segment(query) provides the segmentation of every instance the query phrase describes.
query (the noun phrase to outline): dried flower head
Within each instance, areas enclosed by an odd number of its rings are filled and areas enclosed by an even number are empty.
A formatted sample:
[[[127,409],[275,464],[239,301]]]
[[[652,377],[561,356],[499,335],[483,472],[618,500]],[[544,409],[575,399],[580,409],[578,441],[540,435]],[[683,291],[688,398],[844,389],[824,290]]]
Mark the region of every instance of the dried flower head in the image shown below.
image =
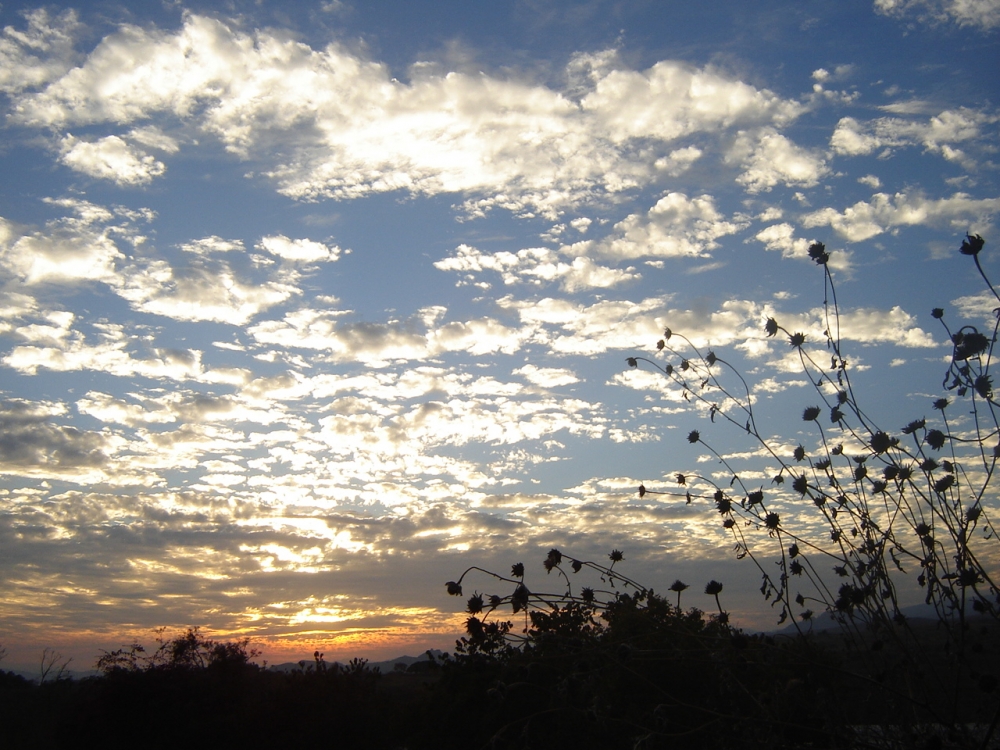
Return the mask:
[[[986,351],[989,346],[990,341],[986,336],[973,329],[970,331],[960,331],[953,336],[954,351],[953,356],[956,361],[964,361],[981,354]]]
[[[810,258],[820,265],[826,265],[830,256],[825,250],[825,245],[819,241],[810,245],[808,252]]]
[[[484,602],[483,598],[478,592],[468,599],[467,606],[468,612],[473,615],[479,614],[483,610]]]
[[[885,453],[896,441],[884,432],[879,431],[872,436],[871,445],[872,450],[877,454]]]
[[[805,421],[815,421],[819,416],[821,412],[820,407],[816,406],[810,406],[805,409],[801,418]]]
[[[967,235],[960,248],[960,253],[966,255],[977,256],[983,248],[985,243],[984,239],[979,235]]]
[[[930,431],[929,431],[925,437],[925,441],[932,449],[939,450],[944,446],[947,437],[939,430],[935,429]]]

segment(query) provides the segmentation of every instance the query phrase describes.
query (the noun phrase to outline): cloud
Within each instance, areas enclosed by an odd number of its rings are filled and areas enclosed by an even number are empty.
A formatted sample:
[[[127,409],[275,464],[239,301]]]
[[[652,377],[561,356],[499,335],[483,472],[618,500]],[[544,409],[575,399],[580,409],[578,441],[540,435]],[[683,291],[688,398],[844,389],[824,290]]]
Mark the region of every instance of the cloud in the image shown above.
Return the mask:
[[[199,255],[207,255],[211,253],[224,252],[244,251],[245,247],[242,241],[238,240],[226,240],[216,235],[196,240],[180,245],[181,249],[187,252]]]
[[[747,226],[747,222],[726,220],[716,207],[714,199],[709,194],[691,198],[680,192],[671,192],[662,197],[644,214],[632,214],[616,224],[612,234],[600,240],[585,240],[561,248],[562,253],[573,256],[591,256],[621,260],[648,257],[707,257],[710,251],[718,246],[717,239],[736,233]]]
[[[976,199],[965,193],[956,193],[949,198],[935,199],[900,192],[891,196],[885,193],[876,193],[869,202],[861,201],[839,212],[832,208],[824,208],[802,216],[801,223],[806,227],[829,226],[850,242],[860,242],[898,227],[907,226],[946,226],[959,231],[982,232],[1000,209],[1000,198]]]
[[[56,312],[45,317],[46,325],[32,324],[14,328],[12,332],[15,338],[21,340],[0,360],[7,366],[23,374],[36,375],[40,368],[58,372],[84,371],[105,372],[118,377],[130,378],[138,376],[152,379],[191,380],[209,383],[242,384],[247,378],[247,372],[239,368],[206,368],[202,363],[202,354],[199,350],[162,347],[143,347],[146,341],[127,333],[124,325],[100,322],[93,324],[96,341],[90,340],[80,331],[69,327],[74,321],[72,314]],[[130,346],[136,347],[141,351],[130,351]]]
[[[49,222],[43,231],[31,231],[24,233],[8,221],[0,217],[0,270],[15,277],[28,286],[49,283],[73,284],[90,281],[114,281],[116,264],[124,258],[107,230],[89,220],[68,218]],[[111,218],[110,214],[102,218]]]
[[[928,152],[935,153],[970,168],[975,166],[975,161],[953,144],[962,143],[986,148],[996,138],[995,126],[1000,120],[1000,116],[980,110],[961,108],[956,110],[945,110],[923,122],[893,117],[879,118],[863,124],[850,116],[840,119],[829,143],[834,152],[843,156],[854,156],[865,155],[881,149],[882,157],[891,155],[892,149],[920,145]]]
[[[248,35],[219,20],[187,13],[181,28],[174,32],[125,25],[103,40],[80,65],[15,96],[11,117],[20,124],[59,130],[74,126],[123,125],[168,112],[185,127],[216,136],[228,150],[244,158],[263,158],[280,191],[298,199],[347,199],[378,192],[402,190],[415,194],[465,193],[472,196],[461,205],[472,215],[500,206],[520,214],[554,217],[574,205],[621,193],[683,171],[703,153],[699,147],[675,142],[697,133],[718,133],[737,126],[783,126],[799,115],[802,105],[712,71],[665,60],[644,71],[603,67],[586,84],[577,101],[558,90],[516,80],[453,72],[442,75],[417,68],[409,85],[390,77],[388,69],[332,44],[320,51],[262,30]],[[158,162],[114,134],[93,142],[68,141],[67,157],[75,168],[130,184],[146,182],[162,170]],[[137,128],[129,137],[148,148],[176,149],[178,140]]]
[[[794,227],[785,221],[781,223],[770,225],[756,234],[754,238],[763,243],[766,249],[770,251],[780,251],[783,257],[811,261],[807,250],[817,240],[795,237]],[[852,254],[848,251],[841,250],[833,253],[828,249],[830,256],[829,264],[831,268],[847,273],[852,269],[851,260]]]
[[[322,243],[306,239],[299,239],[293,240],[281,235],[263,237],[258,246],[268,252],[285,260],[296,262],[312,263],[323,261],[335,261],[339,258],[341,251],[339,247],[335,246],[330,247]]]
[[[668,142],[696,132],[718,130],[743,123],[766,122],[786,124],[802,112],[801,105],[782,99],[768,91],[726,78],[709,70],[698,70],[677,62],[663,61],[644,71],[612,70],[596,80],[593,91],[587,94],[581,102],[584,111],[598,115],[604,128],[617,140],[654,137]]]
[[[100,481],[109,479],[104,468],[109,462],[109,454],[115,451],[115,440],[109,432],[92,432],[53,423],[54,418],[64,416],[65,406],[50,402],[32,402],[20,399],[0,400],[0,475],[42,478],[57,478],[82,481]]]
[[[509,328],[491,317],[464,322],[454,321],[434,327],[437,319],[447,311],[443,308],[428,309],[408,320],[383,323],[338,323],[337,319],[345,313],[322,311],[305,308],[285,314],[283,320],[263,321],[250,327],[247,332],[260,344],[318,350],[326,353],[333,362],[359,362],[374,367],[384,367],[393,361],[426,360],[448,352],[463,351],[475,356],[497,353],[511,354],[521,348],[528,332]]]
[[[118,136],[109,136],[93,141],[82,141],[71,135],[66,135],[60,143],[61,161],[72,169],[95,178],[111,180],[120,186],[137,186],[147,184],[165,172],[165,165],[146,153],[130,145]]]
[[[546,388],[551,388],[574,384],[580,382],[579,378],[569,370],[564,368],[542,368],[529,364],[513,371],[513,374],[521,375],[535,385]]]
[[[152,260],[126,268],[115,283],[116,292],[137,310],[185,321],[212,321],[242,326],[262,311],[280,303],[299,293],[298,289],[290,284],[273,281],[257,283],[240,280],[229,265],[223,261],[198,258],[181,267],[173,267],[164,260]]]
[[[497,301],[501,307],[516,312],[524,326],[533,331],[532,341],[547,345],[550,351],[558,355],[572,355],[595,356],[613,350],[645,348],[662,333],[666,299],[661,297],[649,298],[636,302],[620,300],[605,300],[586,305],[563,299],[545,298],[538,300],[522,301],[507,297]]]
[[[0,36],[0,92],[13,93],[42,86],[62,76],[71,68],[75,56],[73,48],[75,37],[81,26],[75,10],[66,10],[53,18],[45,8],[24,12],[27,28],[21,31],[7,25]]]
[[[932,335],[924,331],[916,325],[916,317],[903,310],[900,306],[894,306],[888,310],[882,310],[871,308],[860,308],[843,312],[840,317],[840,334],[843,340],[852,340],[867,344],[891,343],[895,345],[910,348],[932,348],[938,345],[934,340]]]
[[[771,127],[759,133],[740,132],[726,159],[740,162],[745,171],[737,178],[737,182],[744,185],[748,193],[768,192],[778,185],[813,187],[829,172],[823,158],[818,154],[798,146]]]
[[[634,268],[618,269],[600,265],[588,258],[581,256],[568,260],[549,248],[526,248],[513,253],[505,251],[492,254],[486,254],[471,246],[463,244],[457,247],[454,255],[434,263],[438,270],[460,272],[464,277],[458,282],[459,286],[475,283],[484,270],[499,273],[505,286],[525,283],[540,285],[556,281],[563,290],[571,293],[585,289],[610,288],[641,278]],[[484,282],[476,284],[482,286]]]
[[[977,27],[982,31],[987,31],[1000,26],[1000,0],[874,0],[875,11],[880,14],[899,17],[914,16],[921,22],[930,23],[954,22],[956,25]]]

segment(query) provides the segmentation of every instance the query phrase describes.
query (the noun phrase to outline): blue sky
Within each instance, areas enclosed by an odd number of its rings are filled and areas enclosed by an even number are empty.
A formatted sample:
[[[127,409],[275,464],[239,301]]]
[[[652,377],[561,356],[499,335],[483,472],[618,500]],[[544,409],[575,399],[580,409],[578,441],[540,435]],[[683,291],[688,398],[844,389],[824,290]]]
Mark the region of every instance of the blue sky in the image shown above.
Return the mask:
[[[472,563],[505,568],[522,559],[535,576],[549,546],[586,559],[622,548],[629,574],[662,589],[677,577],[697,586],[718,577],[738,622],[764,628],[775,621],[709,507],[635,493],[639,483],[666,489],[669,475],[711,463],[683,438],[697,426],[751,475],[768,475],[739,441],[649,372],[629,371],[625,357],[651,352],[666,325],[715,350],[753,376],[773,433],[790,452],[802,436],[801,409],[816,400],[782,346],[763,334],[769,315],[821,342],[822,276],[806,255],[813,240],[831,249],[844,317],[842,333],[865,404],[894,429],[930,411],[949,349],[930,309],[981,323],[993,308],[955,251],[966,231],[996,237],[1000,3],[995,0],[877,0],[873,2],[644,2],[355,3],[315,2],[0,5],[0,93],[3,110],[0,180],[0,639],[16,661],[30,662],[47,645],[87,665],[98,652],[163,627],[198,625],[222,637],[251,634],[274,660],[301,654],[388,656],[451,644],[462,614],[441,585]],[[987,245],[986,270],[1000,269]]]

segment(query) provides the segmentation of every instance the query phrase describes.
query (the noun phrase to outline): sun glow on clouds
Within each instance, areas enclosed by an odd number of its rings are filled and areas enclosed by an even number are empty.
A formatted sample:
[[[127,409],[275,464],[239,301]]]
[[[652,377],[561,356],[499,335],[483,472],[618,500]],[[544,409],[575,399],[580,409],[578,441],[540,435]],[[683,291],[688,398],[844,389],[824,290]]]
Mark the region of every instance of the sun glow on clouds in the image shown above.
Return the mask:
[[[625,357],[652,353],[666,326],[754,374],[757,403],[806,386],[785,341],[762,330],[769,316],[820,343],[827,323],[808,245],[826,241],[839,284],[840,338],[877,366],[922,368],[948,348],[925,315],[931,291],[962,314],[991,320],[991,303],[940,270],[941,249],[967,230],[992,235],[1000,205],[992,159],[1000,116],[990,107],[940,99],[914,81],[898,81],[905,98],[881,94],[900,73],[875,60],[832,60],[797,77],[747,80],[733,68],[633,55],[627,45],[555,56],[534,47],[537,65],[452,66],[438,60],[381,60],[346,32],[319,37],[278,23],[185,13],[159,26],[144,18],[96,32],[101,20],[73,12],[33,10],[7,18],[0,39],[0,89],[12,148],[0,155],[12,183],[23,178],[40,201],[10,200],[0,219],[0,362],[9,375],[0,392],[0,546],[11,551],[5,628],[98,634],[111,619],[133,630],[209,618],[213,632],[254,635],[279,653],[371,647],[446,646],[461,621],[439,586],[472,561],[531,558],[539,549],[573,543],[596,557],[624,547],[639,579],[691,561],[721,565],[728,544],[711,513],[685,503],[668,473],[701,460],[683,453],[683,435],[707,413],[660,373],[626,368]],[[991,28],[989,3],[879,2],[884,14]],[[754,477],[762,455],[734,448],[725,454]],[[638,481],[669,494],[637,498]],[[924,275],[940,283],[916,289]]]

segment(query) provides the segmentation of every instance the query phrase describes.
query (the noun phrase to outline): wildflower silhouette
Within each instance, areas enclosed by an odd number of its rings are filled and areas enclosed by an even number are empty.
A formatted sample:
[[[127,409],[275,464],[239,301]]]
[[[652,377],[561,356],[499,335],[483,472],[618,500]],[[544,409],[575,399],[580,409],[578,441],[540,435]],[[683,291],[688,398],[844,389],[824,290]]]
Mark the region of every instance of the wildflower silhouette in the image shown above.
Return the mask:
[[[766,318],[762,331],[768,339],[784,334],[821,403],[806,406],[800,415],[815,437],[815,448],[788,448],[759,429],[754,392],[742,375],[714,351],[705,354],[676,330],[656,343],[657,358],[629,357],[630,366],[656,368],[691,401],[700,404],[712,423],[724,422],[752,440],[773,468],[763,470],[777,489],[773,499],[747,487],[728,455],[714,449],[707,429],[690,431],[687,439],[709,451],[729,476],[728,483],[675,470],[665,474],[684,488],[685,503],[711,500],[734,544],[737,557],[752,562],[762,577],[761,593],[779,611],[779,621],[809,622],[817,608],[830,614],[858,644],[874,632],[892,640],[913,663],[925,668],[920,652],[907,637],[900,589],[906,579],[915,583],[937,615],[946,638],[948,658],[942,668],[957,697],[977,671],[966,636],[970,610],[1000,621],[1000,594],[995,564],[1000,554],[1000,541],[992,518],[998,511],[993,479],[1000,456],[1000,424],[991,371],[1000,317],[999,307],[990,331],[969,324],[950,330],[943,307],[931,310],[953,345],[942,386],[954,397],[936,399],[931,406],[940,416],[932,425],[926,415],[909,421],[896,432],[880,427],[862,406],[840,338],[840,311],[827,247],[815,242],[808,256],[823,269],[824,341],[812,345],[804,333],[786,330],[775,316]],[[979,235],[966,235],[959,253],[971,257],[990,294],[1000,300],[980,261],[986,244]],[[963,425],[948,415],[955,399],[963,402]],[[778,511],[779,503],[795,510],[788,525]],[[654,483],[646,482],[643,494],[659,494]],[[705,594],[716,595],[722,586],[711,582]],[[811,507],[816,517],[808,522],[803,515]],[[787,477],[794,495],[782,492]],[[775,568],[765,562],[773,549]],[[795,497],[813,501],[805,507]],[[815,529],[826,529],[826,541]]]

